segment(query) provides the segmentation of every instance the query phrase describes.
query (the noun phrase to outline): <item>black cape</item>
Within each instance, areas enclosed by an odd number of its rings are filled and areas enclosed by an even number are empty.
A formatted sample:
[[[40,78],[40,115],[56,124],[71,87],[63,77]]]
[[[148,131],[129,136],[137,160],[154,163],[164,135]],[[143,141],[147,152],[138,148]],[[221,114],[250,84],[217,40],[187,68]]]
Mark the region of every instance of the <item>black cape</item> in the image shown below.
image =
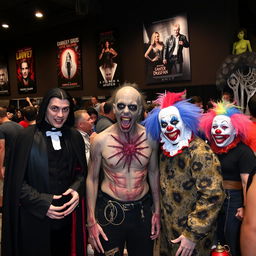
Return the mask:
[[[26,256],[46,256],[50,255],[49,223],[50,219],[45,215],[52,201],[52,196],[45,191],[31,195],[35,196],[31,210],[21,206],[19,201],[22,184],[29,165],[32,164],[32,167],[42,170],[48,169],[48,163],[45,139],[41,132],[36,126],[31,126],[23,130],[17,139],[11,163],[6,173],[4,184],[3,213],[2,220],[2,255],[7,256],[23,256],[20,251],[20,248],[26,248]],[[72,214],[72,256],[82,256],[86,255],[85,213],[84,203],[85,187],[85,178],[87,174],[87,169],[85,156],[84,143],[82,138],[79,132],[72,128],[66,128],[63,137],[68,144],[69,149],[75,154],[79,162],[79,166],[72,166],[73,173],[80,172],[80,178],[73,181],[71,187],[78,191],[81,199],[79,205]],[[34,175],[32,181],[35,185],[44,191],[47,187],[47,177],[43,179]]]

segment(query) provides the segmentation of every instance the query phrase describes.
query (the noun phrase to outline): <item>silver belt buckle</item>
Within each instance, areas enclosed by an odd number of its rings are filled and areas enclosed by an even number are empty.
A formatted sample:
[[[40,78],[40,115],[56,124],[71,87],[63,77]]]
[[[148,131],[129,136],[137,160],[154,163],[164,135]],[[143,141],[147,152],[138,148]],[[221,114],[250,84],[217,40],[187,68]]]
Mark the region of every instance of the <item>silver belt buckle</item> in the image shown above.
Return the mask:
[[[126,211],[130,211],[132,206],[132,210],[134,208],[134,204],[132,203],[130,204],[123,204],[122,207],[123,205],[123,210]]]

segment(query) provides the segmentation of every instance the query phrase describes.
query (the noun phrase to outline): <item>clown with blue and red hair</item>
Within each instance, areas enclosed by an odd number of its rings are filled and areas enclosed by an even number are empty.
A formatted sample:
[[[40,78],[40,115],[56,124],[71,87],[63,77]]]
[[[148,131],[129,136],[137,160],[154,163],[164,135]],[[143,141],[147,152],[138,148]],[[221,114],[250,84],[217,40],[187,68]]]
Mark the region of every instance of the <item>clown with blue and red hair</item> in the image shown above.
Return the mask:
[[[224,194],[222,186],[222,179],[219,160],[208,145],[203,140],[197,136],[201,112],[200,108],[184,99],[185,91],[180,93],[174,93],[168,92],[161,94],[156,101],[158,105],[148,116],[144,122],[148,134],[152,139],[160,142],[162,151],[160,158],[160,176],[162,227],[162,233],[160,237],[160,255],[209,255],[214,236],[215,224],[216,219],[224,199]]]
[[[245,203],[245,193],[247,181],[250,172],[256,165],[256,159],[252,150],[243,142],[247,140],[248,129],[251,127],[251,122],[248,117],[240,111],[239,107],[230,102],[222,101],[223,102],[213,103],[213,108],[203,115],[200,121],[200,128],[205,134],[209,142],[212,149],[217,155],[221,164],[223,179],[223,184],[227,197],[226,197],[221,211],[218,218],[217,240],[223,244],[227,244],[230,248],[232,256],[241,255],[239,245],[240,227],[243,216],[243,207]]]

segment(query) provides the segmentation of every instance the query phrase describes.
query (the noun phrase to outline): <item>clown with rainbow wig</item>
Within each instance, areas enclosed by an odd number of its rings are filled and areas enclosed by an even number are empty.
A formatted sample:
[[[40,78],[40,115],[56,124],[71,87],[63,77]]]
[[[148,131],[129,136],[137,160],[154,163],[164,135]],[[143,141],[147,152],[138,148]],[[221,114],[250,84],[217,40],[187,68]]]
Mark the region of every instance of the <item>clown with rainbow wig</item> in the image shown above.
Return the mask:
[[[243,143],[247,138],[248,128],[250,128],[251,124],[249,117],[243,114],[237,106],[229,102],[223,101],[224,102],[213,103],[213,108],[204,114],[200,122],[200,129],[204,131],[212,149],[217,155],[221,164],[223,179],[223,185],[227,196],[226,197],[218,218],[217,240],[222,244],[227,244],[230,248],[232,256],[241,255],[239,245],[240,227],[243,216],[243,207],[245,204],[245,191],[248,177],[250,172],[256,165],[254,153],[248,146]]]
[[[162,227],[162,233],[160,237],[160,254],[173,256],[178,255],[209,255],[214,236],[215,226],[216,219],[224,199],[224,194],[222,186],[222,179],[219,160],[208,145],[201,139],[197,135],[201,110],[200,108],[184,99],[185,91],[180,93],[175,93],[167,92],[159,96],[156,101],[159,107],[155,108],[148,116],[144,122],[148,135],[153,139],[160,142],[162,151],[160,158],[160,176]]]

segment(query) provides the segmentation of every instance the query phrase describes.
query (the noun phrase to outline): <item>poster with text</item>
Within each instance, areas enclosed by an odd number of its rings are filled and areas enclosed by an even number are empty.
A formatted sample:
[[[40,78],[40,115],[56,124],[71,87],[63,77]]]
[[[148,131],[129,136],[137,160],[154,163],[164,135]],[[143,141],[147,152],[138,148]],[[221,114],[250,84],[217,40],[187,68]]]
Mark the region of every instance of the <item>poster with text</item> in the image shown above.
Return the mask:
[[[188,29],[187,17],[184,13],[180,15],[174,16],[167,19],[148,23],[149,24],[144,23],[143,28],[144,52],[145,65],[146,83],[148,84],[152,84],[176,81],[191,80],[190,61],[190,47]]]
[[[33,54],[33,51],[31,47],[21,49],[17,50],[16,55],[16,62],[17,78],[18,92],[21,94],[31,93],[35,93],[37,88],[36,89],[35,74],[35,62]]]
[[[9,77],[8,73],[7,60],[6,56],[1,56],[0,54],[0,96],[3,95],[10,95],[10,88]]]
[[[75,37],[77,38],[73,38],[60,41],[57,42],[57,68],[58,86],[64,89],[73,89],[82,88],[82,84],[81,63],[81,55],[80,42],[79,37]]]
[[[98,58],[98,66],[97,64],[98,70],[97,74],[98,78],[98,86],[102,88],[106,88],[119,86],[120,84],[120,68],[119,53],[120,55],[118,44],[118,39],[117,32],[112,30],[108,31],[107,31],[99,33],[99,37]]]

